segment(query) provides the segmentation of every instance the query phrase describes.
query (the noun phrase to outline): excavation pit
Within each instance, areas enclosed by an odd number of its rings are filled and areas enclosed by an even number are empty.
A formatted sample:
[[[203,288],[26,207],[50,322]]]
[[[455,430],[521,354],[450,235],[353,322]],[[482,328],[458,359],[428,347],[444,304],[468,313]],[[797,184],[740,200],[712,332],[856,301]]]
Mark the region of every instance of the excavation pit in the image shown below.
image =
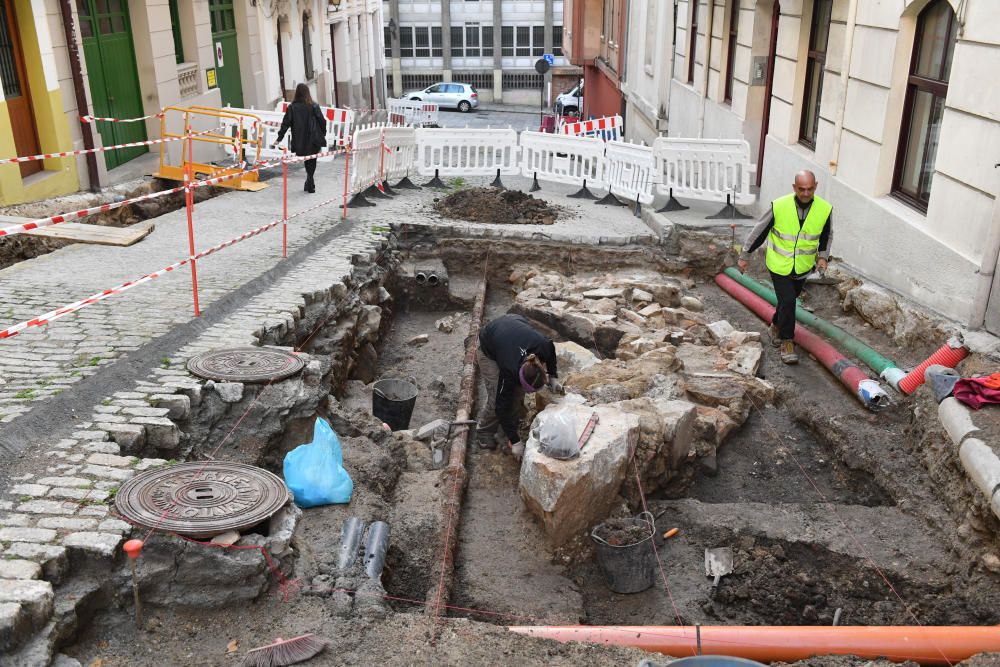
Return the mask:
[[[840,608],[840,624],[912,624],[907,607],[925,624],[997,624],[996,575],[978,570],[969,578],[967,556],[947,548],[932,527],[944,515],[929,482],[905,464],[913,461],[905,440],[908,418],[888,411],[873,418],[808,358],[795,369],[783,367],[759,336],[730,336],[723,320],[737,333],[760,333],[763,325],[725,297],[701,273],[673,271],[634,249],[570,249],[557,244],[475,243],[451,239],[405,254],[377,284],[358,285],[358,301],[331,319],[302,350],[319,364],[319,400],[300,402],[306,383],[290,384],[301,398],[295,409],[261,400],[271,416],[248,421],[283,428],[258,440],[253,451],[258,463],[279,474],[284,454],[308,439],[316,415],[328,418],[341,439],[345,467],[355,482],[351,503],[304,510],[289,546],[289,588],[277,577],[236,611],[208,611],[198,616],[199,631],[183,610],[159,607],[151,613],[155,630],[139,635],[125,622],[128,608],[104,613],[68,653],[92,656],[98,643],[130,664],[151,665],[164,656],[224,655],[227,641],[239,639],[242,647],[309,631],[334,639],[337,662],[399,661],[440,663],[429,644],[436,635],[462,638],[462,659],[474,653],[489,661],[564,664],[573,647],[519,643],[502,626],[516,624],[830,624]],[[465,462],[468,478],[457,520],[454,582],[440,623],[427,616],[433,591],[444,576],[442,538],[450,524],[441,507],[462,488],[434,466],[431,449],[413,431],[435,419],[454,420],[475,294],[484,277],[489,281],[484,322],[512,311],[520,313],[560,344],[560,380],[593,406],[612,404],[639,417],[641,428],[619,490],[602,520],[635,516],[646,504],[656,519],[657,568],[654,587],[628,596],[609,591],[596,564],[588,526],[557,546],[519,495],[520,465],[504,453],[470,446]],[[368,522],[384,521],[392,531],[380,581],[337,569],[341,527],[352,517]],[[382,377],[415,378],[418,389],[409,430],[389,434],[371,413],[373,382]],[[736,567],[713,594],[704,572],[704,549],[732,546]],[[590,648],[582,662],[615,660],[613,648]],[[525,437],[532,417],[556,396],[527,401]],[[156,656],[143,653],[144,641],[157,641]],[[218,434],[232,422],[222,422],[205,431]],[[245,406],[258,394],[249,394],[234,406]]]

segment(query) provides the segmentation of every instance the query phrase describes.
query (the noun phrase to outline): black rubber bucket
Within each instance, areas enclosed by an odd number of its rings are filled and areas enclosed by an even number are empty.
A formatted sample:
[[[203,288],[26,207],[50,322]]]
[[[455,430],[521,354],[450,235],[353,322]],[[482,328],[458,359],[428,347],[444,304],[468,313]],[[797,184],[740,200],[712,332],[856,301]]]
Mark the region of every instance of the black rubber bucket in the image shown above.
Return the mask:
[[[380,379],[373,385],[372,408],[372,414],[389,426],[392,431],[404,430],[408,428],[418,392],[416,382],[411,378],[410,380],[398,379]]]
[[[603,523],[592,529],[591,538],[595,544],[596,560],[608,586],[613,592],[626,594],[642,592],[655,584],[657,564],[652,542],[655,532],[654,519],[650,513],[644,512],[630,520],[632,524],[644,528],[646,537],[635,543],[620,546],[610,544],[597,534]]]

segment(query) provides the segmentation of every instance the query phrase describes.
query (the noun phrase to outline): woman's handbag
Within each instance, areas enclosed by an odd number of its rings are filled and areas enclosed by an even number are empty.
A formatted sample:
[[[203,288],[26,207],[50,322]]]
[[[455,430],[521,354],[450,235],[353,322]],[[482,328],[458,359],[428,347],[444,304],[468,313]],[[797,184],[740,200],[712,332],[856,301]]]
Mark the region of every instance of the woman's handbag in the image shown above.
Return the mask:
[[[316,152],[327,145],[325,133],[325,121],[321,122],[322,112],[318,104],[315,104],[310,115],[310,129],[311,143]]]

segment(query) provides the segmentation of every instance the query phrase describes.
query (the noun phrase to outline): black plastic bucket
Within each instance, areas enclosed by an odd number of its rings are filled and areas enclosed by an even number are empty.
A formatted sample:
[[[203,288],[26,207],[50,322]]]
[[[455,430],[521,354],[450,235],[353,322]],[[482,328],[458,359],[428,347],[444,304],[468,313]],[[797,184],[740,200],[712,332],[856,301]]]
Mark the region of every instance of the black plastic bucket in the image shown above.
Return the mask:
[[[620,546],[610,544],[597,535],[603,523],[592,530],[591,537],[595,545],[597,563],[605,578],[606,583],[613,592],[626,594],[642,592],[654,585],[657,567],[656,556],[651,542],[655,533],[654,519],[650,513],[644,512],[630,520],[632,524],[646,529],[647,535],[644,539],[632,544]]]
[[[415,380],[393,379],[381,379],[374,383],[372,399],[372,414],[388,425],[392,431],[404,430],[408,428],[418,392]]]

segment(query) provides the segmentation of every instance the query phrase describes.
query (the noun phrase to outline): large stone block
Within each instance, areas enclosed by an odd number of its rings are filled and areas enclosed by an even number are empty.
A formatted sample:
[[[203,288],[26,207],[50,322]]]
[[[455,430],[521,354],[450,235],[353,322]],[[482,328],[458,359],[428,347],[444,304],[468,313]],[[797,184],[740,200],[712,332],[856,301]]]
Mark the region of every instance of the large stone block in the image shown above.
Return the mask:
[[[178,428],[171,420],[161,417],[137,417],[132,420],[133,424],[144,427],[146,434],[146,440],[149,445],[158,449],[173,450],[180,444],[180,433]]]
[[[52,545],[39,544],[28,542],[15,542],[9,546],[4,555],[31,560],[39,564],[42,568],[46,580],[56,584],[60,583],[69,569],[69,563],[67,551],[64,547]]]
[[[42,571],[41,566],[37,563],[29,560],[19,559],[5,559],[0,570],[0,578],[9,579],[19,579],[23,580],[34,579],[40,579]]]
[[[550,458],[541,453],[535,431],[540,419],[544,419],[547,412],[561,407],[553,406],[539,414],[532,428],[532,434],[527,443],[521,469],[519,486],[520,494],[528,509],[541,520],[546,533],[553,544],[558,545],[587,530],[605,518],[618,500],[618,495],[627,470],[629,458],[639,436],[639,417],[611,407],[562,406],[575,414],[578,434],[582,432],[593,412],[598,412],[599,422],[589,440],[577,458],[563,461]]]
[[[357,337],[358,341],[363,343],[377,340],[381,324],[381,317],[382,311],[381,307],[372,305],[366,305],[362,307],[358,316],[357,331]]]
[[[51,583],[39,580],[0,579],[0,621],[0,653],[19,644],[26,638],[26,634],[39,629],[48,621],[52,614],[54,596]],[[17,605],[16,611],[11,605]]]
[[[640,435],[635,454],[635,462],[639,469],[643,490],[647,494],[665,485],[676,475],[694,447],[697,406],[686,401],[644,397],[617,403],[611,405],[640,418]],[[639,504],[640,494],[633,475],[629,474],[626,479],[624,495],[629,502]]]

